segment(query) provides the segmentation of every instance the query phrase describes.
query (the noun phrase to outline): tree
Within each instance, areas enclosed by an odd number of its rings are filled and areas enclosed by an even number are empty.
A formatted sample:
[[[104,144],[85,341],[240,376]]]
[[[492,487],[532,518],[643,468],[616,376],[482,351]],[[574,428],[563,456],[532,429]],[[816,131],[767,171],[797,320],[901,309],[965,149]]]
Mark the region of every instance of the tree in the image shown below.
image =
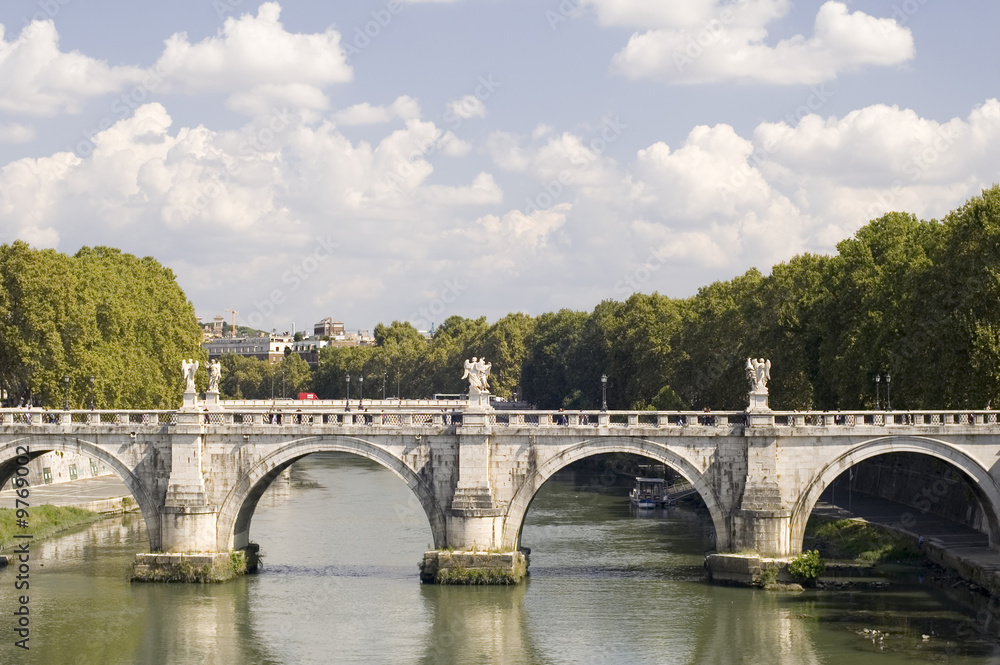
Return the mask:
[[[33,250],[24,242],[0,246],[0,302],[4,306],[0,316],[0,376],[15,398],[60,407],[66,398],[65,377],[69,377],[69,405],[79,409],[89,404],[91,387],[90,376],[94,376],[95,405],[99,408],[171,408],[179,404],[183,388],[179,362],[186,357],[205,359],[200,346],[201,333],[192,307],[177,284],[173,273],[150,257],[139,258],[108,247],[83,248],[73,257],[50,250]]]
[[[954,408],[996,406],[1000,403],[1000,313],[997,308],[1000,297],[1000,187],[994,185],[946,216],[941,242],[932,244],[929,253],[934,261],[923,274],[911,308],[920,312],[923,322],[920,341],[926,350],[924,355],[913,358],[912,369],[919,374],[918,387],[925,402],[935,398],[937,403]]]
[[[583,327],[588,318],[588,313],[563,309],[558,312],[543,314],[536,318],[532,331],[525,340],[526,352],[521,375],[522,398],[544,409],[562,408],[566,406],[565,399],[576,387],[571,385],[571,352],[580,344]]]
[[[478,356],[483,357],[493,365],[489,382],[491,393],[505,399],[510,399],[517,390],[521,382],[523,365],[527,356],[527,340],[530,336],[535,324],[531,317],[522,313],[516,313],[505,316],[489,327],[481,339]]]

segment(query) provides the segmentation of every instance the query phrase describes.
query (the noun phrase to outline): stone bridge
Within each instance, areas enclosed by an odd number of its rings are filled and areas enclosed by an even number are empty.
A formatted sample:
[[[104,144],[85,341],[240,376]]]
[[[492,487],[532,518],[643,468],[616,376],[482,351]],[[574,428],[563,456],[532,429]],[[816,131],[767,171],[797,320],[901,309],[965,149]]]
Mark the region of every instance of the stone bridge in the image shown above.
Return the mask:
[[[135,497],[147,526],[152,552],[223,552],[248,547],[254,507],[271,482],[298,459],[319,451],[347,452],[374,460],[403,479],[426,514],[436,549],[496,548],[505,551],[518,550],[523,519],[537,491],[554,473],[577,460],[603,453],[634,453],[669,466],[693,485],[711,513],[719,552],[754,549],[764,555],[782,557],[801,552],[804,526],[821,493],[844,471],[863,460],[886,453],[912,452],[943,460],[965,477],[985,516],[990,544],[1000,544],[1000,426],[997,411],[821,412],[737,412],[507,411],[471,408],[465,402],[366,401],[361,412],[340,401],[216,402],[212,410],[190,407],[175,411],[40,411],[0,410],[0,481],[9,481],[21,456],[34,457],[49,451],[73,451],[100,460],[114,470]]]

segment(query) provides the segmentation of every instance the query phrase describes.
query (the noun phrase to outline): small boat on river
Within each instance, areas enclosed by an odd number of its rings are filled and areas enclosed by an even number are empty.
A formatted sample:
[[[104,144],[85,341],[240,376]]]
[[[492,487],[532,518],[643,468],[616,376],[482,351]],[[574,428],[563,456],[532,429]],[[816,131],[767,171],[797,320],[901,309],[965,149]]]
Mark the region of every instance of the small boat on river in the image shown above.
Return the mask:
[[[630,493],[630,503],[641,509],[651,509],[661,506],[666,505],[668,500],[666,489],[666,480],[659,478],[649,478],[637,477],[635,486]]]

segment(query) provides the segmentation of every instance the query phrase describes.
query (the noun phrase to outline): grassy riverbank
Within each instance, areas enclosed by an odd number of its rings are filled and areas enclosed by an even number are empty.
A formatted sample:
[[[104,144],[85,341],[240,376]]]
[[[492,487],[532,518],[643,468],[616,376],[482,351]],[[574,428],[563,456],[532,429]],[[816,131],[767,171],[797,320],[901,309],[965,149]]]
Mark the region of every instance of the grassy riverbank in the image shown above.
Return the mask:
[[[859,520],[851,519],[834,520],[812,516],[807,524],[803,549],[817,549],[823,558],[833,560],[849,560],[869,564],[896,562],[913,562],[924,558],[924,553],[918,550],[914,538],[889,528]]]
[[[37,540],[76,526],[91,523],[99,520],[103,517],[100,513],[92,512],[71,507],[62,507],[47,505],[42,505],[28,508],[28,528],[24,529],[17,526],[16,509],[0,509],[0,552],[13,546],[15,542],[14,535],[20,533],[32,534],[33,540]]]

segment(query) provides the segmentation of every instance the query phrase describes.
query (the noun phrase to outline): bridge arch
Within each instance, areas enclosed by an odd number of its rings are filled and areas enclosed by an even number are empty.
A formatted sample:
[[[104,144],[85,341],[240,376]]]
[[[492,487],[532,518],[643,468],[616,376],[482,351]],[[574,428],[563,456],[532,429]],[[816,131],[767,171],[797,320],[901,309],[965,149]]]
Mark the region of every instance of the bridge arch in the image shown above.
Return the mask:
[[[516,492],[508,507],[505,517],[502,543],[504,548],[517,549],[520,545],[521,530],[527,510],[542,485],[558,471],[572,463],[598,454],[615,453],[629,453],[645,456],[668,466],[690,482],[701,497],[709,511],[715,528],[717,548],[721,550],[728,548],[730,540],[729,528],[725,510],[721,506],[708,478],[686,458],[665,446],[645,440],[626,437],[602,437],[582,441],[564,449],[538,466],[524,481]]]
[[[790,530],[790,555],[801,553],[806,524],[821,495],[840,474],[859,463],[879,455],[902,452],[923,454],[945,461],[971,481],[970,486],[982,505],[988,526],[990,545],[996,545],[1000,540],[1000,521],[997,514],[1000,509],[1000,488],[987,469],[976,460],[951,444],[926,437],[888,436],[866,441],[854,446],[827,464],[817,472],[801,494],[792,511]]]
[[[33,459],[48,452],[67,452],[81,454],[106,464],[126,486],[132,496],[136,501],[145,522],[151,551],[158,551],[161,546],[160,519],[159,503],[150,496],[146,486],[135,473],[115,456],[92,442],[70,436],[46,435],[32,435],[0,444],[0,483],[5,482],[12,476],[17,465],[18,446],[29,446],[31,451],[29,457]]]
[[[316,452],[337,452],[353,454],[372,460],[391,471],[406,483],[423,508],[431,528],[435,549],[446,547],[446,520],[430,485],[421,478],[399,458],[375,444],[355,437],[334,435],[330,436],[315,436],[292,440],[266,456],[240,477],[223,501],[218,516],[216,540],[220,550],[238,549],[248,546],[250,523],[260,498],[275,479],[296,461]]]

